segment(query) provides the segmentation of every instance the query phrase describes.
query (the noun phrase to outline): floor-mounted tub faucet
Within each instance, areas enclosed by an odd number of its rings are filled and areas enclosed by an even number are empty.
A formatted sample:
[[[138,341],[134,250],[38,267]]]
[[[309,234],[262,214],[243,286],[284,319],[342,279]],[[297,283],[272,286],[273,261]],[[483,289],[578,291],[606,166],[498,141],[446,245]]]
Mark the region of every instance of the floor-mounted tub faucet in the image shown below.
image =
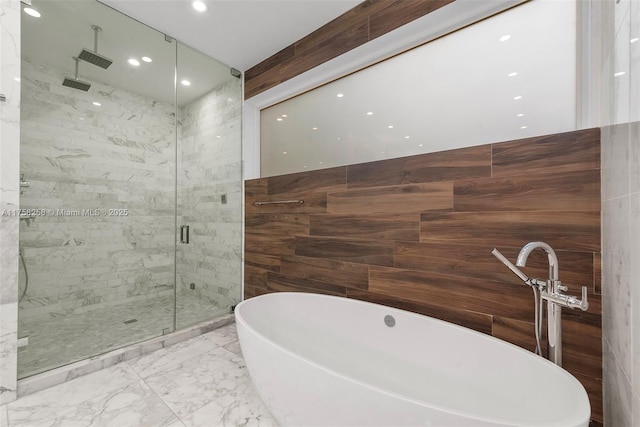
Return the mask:
[[[582,300],[574,296],[563,294],[567,289],[559,279],[558,260],[554,250],[547,244],[543,242],[529,242],[520,250],[515,266],[494,247],[492,253],[523,281],[530,286],[535,287],[539,290],[540,300],[547,300],[547,319],[548,359],[562,367],[562,338],[561,307],[578,308],[584,311],[588,310],[587,291],[587,286],[582,286]],[[544,250],[547,255],[549,266],[549,278],[546,282],[538,279],[531,279],[517,267],[524,267],[531,252],[538,248]],[[536,323],[536,332],[539,327]]]

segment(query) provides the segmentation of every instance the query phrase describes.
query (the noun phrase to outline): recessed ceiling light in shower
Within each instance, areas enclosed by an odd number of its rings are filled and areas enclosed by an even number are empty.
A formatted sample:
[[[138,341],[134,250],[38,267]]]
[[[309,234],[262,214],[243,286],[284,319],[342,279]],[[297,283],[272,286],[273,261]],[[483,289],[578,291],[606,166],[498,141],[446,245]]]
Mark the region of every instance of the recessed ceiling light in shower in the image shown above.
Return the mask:
[[[147,63],[151,63],[152,61],[152,59],[150,57],[144,56],[140,58],[142,59],[141,60]]]
[[[192,6],[196,11],[200,12],[204,12],[207,10],[207,6],[203,1],[199,0],[196,0],[192,2]]]
[[[37,10],[31,7],[25,7],[23,10],[25,13],[33,17],[39,18],[41,15]]]
[[[185,86],[190,86],[191,84],[192,83],[188,80],[185,79],[181,80],[181,84]]]
[[[139,66],[140,64],[140,63],[137,59],[133,58],[130,58],[128,61],[129,64],[133,66]]]

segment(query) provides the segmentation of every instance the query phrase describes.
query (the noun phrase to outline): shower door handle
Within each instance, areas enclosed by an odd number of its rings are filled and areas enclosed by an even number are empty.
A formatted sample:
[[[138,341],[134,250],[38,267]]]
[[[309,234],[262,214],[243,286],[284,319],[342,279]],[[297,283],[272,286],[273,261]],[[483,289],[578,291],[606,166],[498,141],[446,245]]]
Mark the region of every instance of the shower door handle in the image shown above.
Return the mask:
[[[189,243],[189,226],[187,225],[183,225],[181,226],[180,227],[180,243],[187,244]]]

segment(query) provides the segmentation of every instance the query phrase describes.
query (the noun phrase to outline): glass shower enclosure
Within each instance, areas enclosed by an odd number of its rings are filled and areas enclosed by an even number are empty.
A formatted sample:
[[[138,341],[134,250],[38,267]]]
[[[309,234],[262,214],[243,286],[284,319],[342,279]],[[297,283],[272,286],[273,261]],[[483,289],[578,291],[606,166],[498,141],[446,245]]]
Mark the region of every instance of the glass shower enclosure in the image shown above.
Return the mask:
[[[241,298],[241,82],[227,66],[96,1],[33,1],[33,6],[41,12],[40,19],[22,14],[21,194],[18,376],[22,378],[227,314]]]

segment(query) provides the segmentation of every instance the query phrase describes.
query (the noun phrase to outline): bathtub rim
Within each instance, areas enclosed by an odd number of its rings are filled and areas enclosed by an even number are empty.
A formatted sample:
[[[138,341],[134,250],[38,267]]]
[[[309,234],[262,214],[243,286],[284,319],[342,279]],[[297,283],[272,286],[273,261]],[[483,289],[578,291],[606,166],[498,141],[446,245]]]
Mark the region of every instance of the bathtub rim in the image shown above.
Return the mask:
[[[306,298],[320,298],[332,300],[341,300],[362,305],[379,307],[419,318],[426,318],[439,324],[479,336],[493,342],[497,345],[502,345],[518,351],[527,357],[531,357],[545,365],[550,369],[554,369],[570,381],[578,386],[585,398],[588,414],[586,420],[582,420],[578,414],[584,405],[580,404],[578,409],[573,417],[559,420],[563,422],[570,421],[574,426],[585,422],[589,424],[591,417],[591,407],[588,395],[583,385],[570,372],[548,360],[527,350],[499,338],[459,325],[429,316],[376,303],[346,297],[308,292],[276,292],[260,295],[241,301],[236,307],[234,311],[237,326],[242,325],[248,332],[270,345],[292,357],[299,359],[322,371],[371,390],[381,393],[390,397],[407,401],[420,406],[460,416],[470,420],[477,420],[498,425],[509,426],[514,426],[513,422],[518,422],[517,426],[523,426],[534,425],[540,427],[554,427],[560,425],[557,421],[550,421],[543,423],[528,424],[523,421],[484,416],[445,407],[440,405],[427,402],[393,391],[387,390],[321,365],[310,359],[288,349],[257,331],[242,317],[241,310],[246,304],[255,299],[283,298],[287,295]]]

